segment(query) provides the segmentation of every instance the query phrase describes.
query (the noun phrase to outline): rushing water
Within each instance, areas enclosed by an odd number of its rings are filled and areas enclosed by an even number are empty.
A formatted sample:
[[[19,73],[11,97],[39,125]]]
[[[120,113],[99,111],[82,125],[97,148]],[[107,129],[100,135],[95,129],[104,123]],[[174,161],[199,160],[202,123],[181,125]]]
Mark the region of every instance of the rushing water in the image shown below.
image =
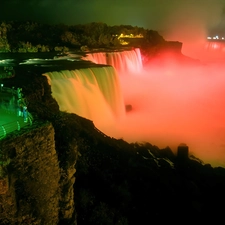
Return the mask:
[[[124,104],[128,104],[132,105],[133,110],[127,114],[123,120],[113,126],[103,130],[107,134],[118,138],[122,138],[130,142],[141,141],[147,141],[162,148],[168,146],[175,151],[180,142],[185,143],[189,146],[190,152],[201,159],[206,163],[210,163],[215,166],[225,166],[225,72],[224,64],[219,61],[201,65],[196,65],[182,66],[169,62],[163,66],[152,65],[145,70],[126,73],[120,70],[119,74],[123,94]],[[119,64],[114,67],[118,68]]]
[[[105,64],[113,66],[120,74],[123,73],[138,73],[142,71],[142,60],[140,50],[139,48],[136,48],[131,51],[131,50],[122,51],[108,52],[104,52],[88,53],[83,59],[92,61],[93,62],[99,64]]]
[[[75,113],[81,116],[89,119],[95,122],[96,126],[103,128],[108,128],[109,124],[113,124],[117,122],[115,121],[122,118],[125,116],[125,109],[119,81],[116,71],[113,67],[106,66],[104,67],[95,67],[79,69],[68,71],[69,70],[61,71],[49,72],[43,75],[47,77],[53,93],[53,97],[55,98],[59,105],[61,111],[65,111],[71,113]]]
[[[126,104],[130,104],[134,107],[123,122],[119,124],[121,135],[125,139],[131,141],[140,140],[147,141],[160,147],[170,146],[174,151],[181,141],[186,143],[189,147],[191,153],[205,161],[215,165],[225,165],[225,78],[224,74],[225,68],[224,66],[209,65],[198,68],[192,68],[176,67],[168,69],[151,69],[142,72],[139,76],[134,75],[128,79],[121,77],[121,84]]]

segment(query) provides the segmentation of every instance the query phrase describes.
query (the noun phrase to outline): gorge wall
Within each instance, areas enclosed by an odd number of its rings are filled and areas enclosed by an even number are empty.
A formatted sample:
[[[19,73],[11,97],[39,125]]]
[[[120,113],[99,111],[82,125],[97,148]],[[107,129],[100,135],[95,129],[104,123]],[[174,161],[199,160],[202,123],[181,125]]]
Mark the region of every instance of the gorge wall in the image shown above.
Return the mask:
[[[1,164],[0,189],[0,224],[58,224],[60,215],[61,216],[71,217],[70,213],[73,212],[73,203],[70,207],[69,214],[65,206],[62,213],[60,210],[60,205],[64,204],[66,206],[69,201],[62,199],[67,197],[71,198],[68,190],[66,190],[67,194],[63,196],[63,185],[65,182],[60,183],[60,179],[62,170],[60,170],[58,156],[55,147],[55,134],[53,126],[50,122],[34,122],[33,127],[28,127],[21,130],[18,135],[17,131],[8,136],[0,143],[1,158],[2,166]]]

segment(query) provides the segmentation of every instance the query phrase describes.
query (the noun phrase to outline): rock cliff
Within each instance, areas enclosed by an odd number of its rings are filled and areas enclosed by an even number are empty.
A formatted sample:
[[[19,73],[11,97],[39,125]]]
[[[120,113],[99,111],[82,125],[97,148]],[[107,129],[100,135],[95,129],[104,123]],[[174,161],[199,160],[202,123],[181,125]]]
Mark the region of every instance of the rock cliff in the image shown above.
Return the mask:
[[[5,138],[0,144],[2,158],[1,160],[5,163],[1,166],[2,172],[1,180],[5,181],[4,191],[3,188],[0,197],[0,205],[1,209],[0,214],[0,218],[1,224],[57,224],[58,222],[60,193],[61,193],[59,186],[60,176],[60,171],[58,157],[55,148],[54,129],[50,122],[37,122],[37,120],[32,127],[21,129],[21,132],[15,132]]]

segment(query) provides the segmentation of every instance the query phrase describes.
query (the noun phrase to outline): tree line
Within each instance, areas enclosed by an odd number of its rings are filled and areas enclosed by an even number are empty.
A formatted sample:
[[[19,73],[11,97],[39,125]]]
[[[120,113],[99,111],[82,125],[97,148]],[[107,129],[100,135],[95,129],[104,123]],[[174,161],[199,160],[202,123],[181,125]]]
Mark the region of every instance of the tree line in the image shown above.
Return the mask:
[[[110,26],[104,23],[99,22],[95,22],[87,24],[69,25],[62,24],[52,25],[39,23],[31,21],[20,22],[16,21],[7,22],[3,21],[0,24],[0,53],[13,52],[39,52],[62,51],[67,51],[70,49],[101,48],[110,48],[114,47],[117,48],[121,47],[121,39],[117,38],[120,34],[137,36],[139,35],[143,36],[142,41],[133,42],[129,45],[144,45],[148,47],[154,47],[152,46],[162,45],[165,41],[161,35],[159,35],[157,31],[150,30],[135,26],[128,25]]]

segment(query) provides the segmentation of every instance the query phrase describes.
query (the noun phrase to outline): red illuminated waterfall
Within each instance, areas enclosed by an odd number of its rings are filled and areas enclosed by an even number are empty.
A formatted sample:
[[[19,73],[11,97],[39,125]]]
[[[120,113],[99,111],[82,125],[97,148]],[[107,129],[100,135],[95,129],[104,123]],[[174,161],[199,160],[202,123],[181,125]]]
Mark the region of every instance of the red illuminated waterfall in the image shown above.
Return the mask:
[[[141,49],[137,48],[129,51],[124,51],[106,52],[102,52],[88,53],[83,59],[91,61],[97,64],[105,64],[113,66],[118,72],[123,73],[134,73],[141,72],[142,68],[142,60],[140,50]]]
[[[97,126],[106,126],[113,121],[120,118],[124,115],[125,111],[125,107],[123,101],[120,85],[117,74],[113,67],[106,66],[104,67],[95,67],[76,70],[69,71],[69,70],[54,72],[49,72],[43,75],[47,77],[52,90],[52,94],[58,103],[61,111],[65,111],[70,113],[74,113],[81,116],[94,121]]]
[[[107,135],[116,138],[122,138],[126,141],[131,142],[140,142],[145,141],[155,145],[161,148],[168,146],[175,152],[179,143],[186,143],[189,147],[191,153],[202,160],[215,166],[219,165],[225,167],[225,97],[225,75],[225,64],[217,61],[210,64],[198,65],[176,65],[160,67],[152,64],[149,66],[148,71],[142,69],[140,50],[136,49],[131,51],[104,53],[89,53],[85,58],[89,60],[100,64],[111,64],[111,66],[105,65],[83,69],[49,72],[43,75],[47,77],[52,90],[52,94],[60,106],[60,110],[75,113],[93,121],[96,127]],[[126,113],[124,105],[131,105],[132,110]]]
[[[210,41],[212,42],[207,42],[205,46],[205,49],[209,51],[225,52],[225,40],[224,42],[220,41]]]

